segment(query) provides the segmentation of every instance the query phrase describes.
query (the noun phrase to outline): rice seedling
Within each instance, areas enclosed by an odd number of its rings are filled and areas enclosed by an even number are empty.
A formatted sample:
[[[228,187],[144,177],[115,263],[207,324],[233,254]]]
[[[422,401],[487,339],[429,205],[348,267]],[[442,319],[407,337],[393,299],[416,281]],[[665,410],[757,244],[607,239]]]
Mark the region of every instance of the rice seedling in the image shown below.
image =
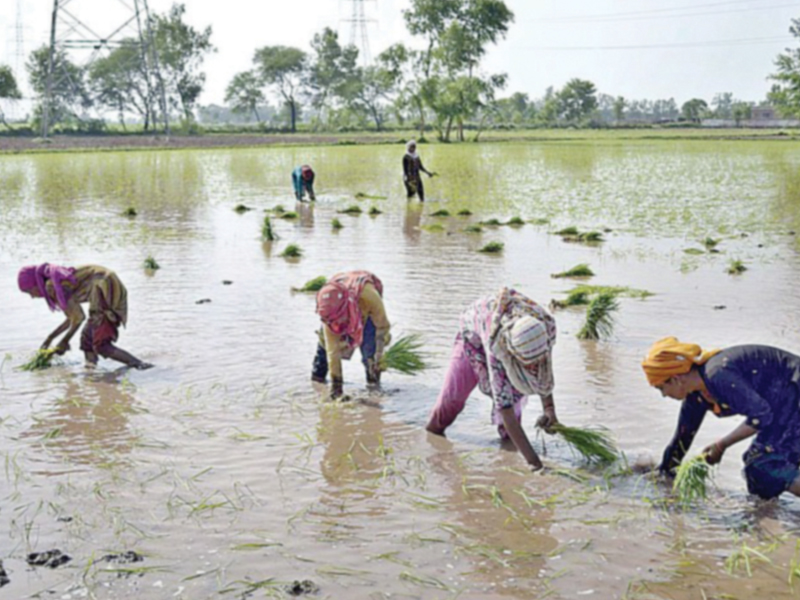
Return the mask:
[[[610,463],[617,460],[618,454],[613,438],[607,430],[596,428],[583,428],[569,427],[559,423],[552,427],[570,446],[584,457],[587,461],[597,463]]]
[[[521,226],[525,225],[525,221],[520,217],[519,216],[515,216],[511,218],[510,218],[506,225],[513,226]]]
[[[428,224],[420,226],[420,229],[430,232],[444,232],[445,228],[442,224],[438,223],[431,223],[433,224]]]
[[[375,206],[371,206],[368,212],[369,216],[376,216],[382,214],[383,212]]]
[[[549,219],[543,218],[534,218],[528,222],[534,225],[545,225],[550,223]]]
[[[298,258],[302,257],[303,252],[300,246],[293,244],[288,244],[285,249],[281,252],[280,256],[284,258]]]
[[[585,284],[581,284],[574,287],[570,292],[584,292],[590,296],[593,296],[604,293],[631,298],[643,299],[653,295],[653,293],[646,290],[642,290],[623,286],[604,286]]]
[[[26,363],[17,368],[20,370],[29,372],[49,368],[53,358],[56,354],[56,349],[53,348],[49,349],[43,349],[37,350],[36,354]]]
[[[497,218],[493,218],[485,221],[482,221],[481,224],[487,226],[500,226],[503,224]]]
[[[710,473],[710,466],[703,455],[699,455],[689,460],[684,460],[677,469],[675,478],[673,482],[673,491],[676,495],[679,503],[685,507],[699,500],[705,500],[707,497],[707,483]]]
[[[565,236],[575,236],[579,235],[578,227],[570,226],[555,232],[556,235]]]
[[[293,287],[291,291],[298,292],[316,292],[320,290],[327,282],[327,278],[324,276],[319,276],[306,282],[302,287],[298,288]]]
[[[331,225],[332,229],[337,230],[341,229],[344,227],[340,220],[338,218],[334,218],[331,222]]]
[[[351,205],[343,209],[336,212],[341,214],[358,215],[362,213],[362,209],[357,205]]]
[[[281,204],[277,205],[270,210],[276,214],[280,214],[284,212],[285,212],[285,208]]]
[[[747,268],[741,260],[735,259],[730,261],[730,263],[726,271],[728,274],[735,275],[745,272]]]
[[[472,211],[471,211],[467,209],[462,209],[457,212],[458,217],[459,216],[470,216],[473,214]]]
[[[591,277],[595,275],[587,263],[581,263],[570,269],[562,272],[551,275],[552,278],[560,278],[583,277]]]
[[[425,362],[425,354],[419,350],[425,345],[419,333],[399,337],[383,354],[380,361],[380,367],[381,371],[392,370],[409,375],[415,375],[427,369],[429,365]]]
[[[700,255],[704,254],[704,251],[700,249],[696,248],[687,248],[683,250],[684,253],[690,255]]]
[[[465,232],[470,233],[480,233],[484,230],[483,229],[480,225],[476,224],[472,224],[467,226],[464,230]]]
[[[247,206],[243,204],[237,204],[233,209],[236,213],[241,214],[242,214],[251,210],[253,210],[252,208]]]
[[[606,293],[600,293],[588,304],[585,323],[577,335],[578,339],[587,340],[598,340],[610,336],[613,331],[614,320],[613,319],[613,313],[618,310],[619,305],[614,294]]]
[[[297,213],[292,211],[287,211],[289,212],[284,212],[279,215],[278,214],[279,218],[290,220],[298,218],[298,214]]]
[[[123,212],[123,216],[130,217],[135,217],[138,215],[137,210],[133,207],[129,207]]]
[[[738,570],[741,563],[743,563],[748,577],[752,577],[752,562],[760,562],[772,565],[773,561],[763,552],[755,548],[750,547],[746,543],[742,543],[741,547],[730,555],[725,561],[725,567],[728,574],[732,575]],[[790,576],[790,584],[791,582],[791,574]]]
[[[358,200],[384,200],[388,197],[377,195],[372,195],[361,192],[357,192],[354,197]]]
[[[440,209],[432,213],[430,213],[430,216],[435,217],[448,217],[450,216],[450,212],[448,210],[444,209]]]
[[[495,241],[493,241],[488,243],[478,250],[479,252],[486,253],[498,253],[502,252],[504,247],[504,243]]]
[[[262,239],[265,241],[274,241],[277,239],[277,235],[273,231],[271,223],[271,220],[269,216],[265,216],[262,227]]]
[[[708,249],[712,249],[716,247],[719,243],[722,240],[712,238],[710,237],[706,237],[702,242],[703,245]]]
[[[585,232],[579,233],[577,237],[578,241],[583,242],[600,242],[604,241],[603,237],[601,232],[595,231]]]
[[[399,577],[400,579],[420,586],[433,588],[445,591],[449,591],[450,589],[447,585],[435,577],[423,575],[416,575],[404,570]]]
[[[160,265],[157,263],[156,259],[152,256],[148,256],[143,263],[144,268],[148,270],[154,271],[160,269]]]

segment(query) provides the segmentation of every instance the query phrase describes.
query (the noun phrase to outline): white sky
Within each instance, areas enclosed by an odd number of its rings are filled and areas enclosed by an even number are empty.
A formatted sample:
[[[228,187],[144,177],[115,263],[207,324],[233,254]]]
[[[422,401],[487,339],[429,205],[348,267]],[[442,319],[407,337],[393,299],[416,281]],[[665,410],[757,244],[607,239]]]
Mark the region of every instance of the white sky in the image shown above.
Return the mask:
[[[765,77],[774,70],[773,59],[788,46],[799,45],[788,32],[791,18],[800,17],[800,3],[777,0],[505,0],[516,16],[507,38],[491,49],[483,66],[487,72],[507,72],[510,77],[506,93],[522,91],[537,99],[549,85],[560,87],[573,76],[592,80],[600,92],[635,99],[675,98],[679,104],[692,97],[710,100],[718,92],[732,92],[737,99],[761,101],[771,85]],[[254,49],[266,45],[291,45],[308,51],[312,35],[326,26],[338,29],[341,42],[350,41],[350,25],[344,21],[353,11],[349,0],[185,0],[188,22],[199,28],[212,25],[212,41],[219,50],[206,61],[207,85],[200,103],[222,103],[225,88],[234,73],[248,69]],[[17,4],[22,5],[24,54],[47,41],[52,0],[0,0],[0,62],[16,66],[16,38]],[[408,6],[408,0],[371,0],[365,3],[366,16],[377,21],[368,25],[372,56],[394,42],[417,43],[406,32],[401,10]],[[68,0],[67,9],[104,35],[121,24],[122,0]],[[151,11],[167,12],[172,0],[149,0]]]

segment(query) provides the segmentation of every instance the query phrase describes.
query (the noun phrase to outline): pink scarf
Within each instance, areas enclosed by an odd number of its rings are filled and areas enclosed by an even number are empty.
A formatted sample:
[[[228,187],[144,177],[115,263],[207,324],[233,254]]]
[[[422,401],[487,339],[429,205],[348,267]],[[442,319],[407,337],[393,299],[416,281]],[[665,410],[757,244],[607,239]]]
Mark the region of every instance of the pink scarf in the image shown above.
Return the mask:
[[[47,302],[50,309],[54,312],[58,307],[65,313],[68,301],[73,291],[63,287],[63,282],[67,281],[74,286],[77,282],[74,275],[75,269],[71,267],[64,267],[44,263],[40,265],[25,266],[21,269],[18,276],[18,284],[21,291],[28,293],[36,288]],[[51,297],[48,293],[46,284],[48,280],[52,281],[57,303]]]
[[[330,327],[332,331],[338,335],[347,336],[350,346],[360,346],[363,340],[363,330],[364,324],[358,302],[365,286],[369,283],[373,284],[377,291],[382,297],[383,289],[382,282],[373,274],[366,271],[354,271],[335,275],[321,288],[317,295],[317,312],[323,322]]]

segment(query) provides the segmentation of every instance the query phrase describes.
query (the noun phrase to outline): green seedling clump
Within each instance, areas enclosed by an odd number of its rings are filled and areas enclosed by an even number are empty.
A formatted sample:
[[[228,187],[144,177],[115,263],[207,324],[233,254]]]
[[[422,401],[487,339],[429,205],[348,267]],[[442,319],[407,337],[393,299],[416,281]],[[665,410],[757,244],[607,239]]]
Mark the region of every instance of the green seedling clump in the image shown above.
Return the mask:
[[[354,195],[357,200],[384,200],[387,198],[386,196],[372,195],[361,192],[359,192]]]
[[[699,500],[705,500],[707,497],[707,483],[710,473],[710,467],[704,455],[700,455],[689,460],[683,461],[676,471],[676,475],[673,484],[673,491],[677,496],[678,500],[681,505],[686,506]]]
[[[430,216],[435,217],[448,217],[450,216],[450,212],[448,210],[444,209],[440,209],[430,214]]]
[[[239,214],[241,214],[254,209],[243,204],[238,204],[233,210]]]
[[[470,216],[473,214],[472,211],[471,211],[467,209],[462,209],[457,212],[458,217],[459,216]]]
[[[424,361],[424,354],[420,351],[424,344],[420,335],[416,334],[399,337],[384,353],[380,361],[380,371],[393,370],[410,375],[415,375],[423,371],[428,368],[428,364]]]
[[[588,264],[583,263],[577,265],[569,270],[558,273],[552,275],[553,278],[560,278],[583,277],[591,277],[595,275],[591,269]]]
[[[484,230],[483,229],[480,225],[476,224],[472,224],[467,226],[464,230],[465,232],[470,233],[480,233]]]
[[[601,232],[595,231],[581,232],[577,237],[578,241],[583,242],[600,242],[604,241],[603,237]]]
[[[552,428],[559,435],[589,462],[602,463],[614,462],[618,457],[616,445],[610,433],[604,429],[585,429],[565,426],[559,423]]]
[[[56,354],[56,349],[53,348],[49,349],[43,349],[37,350],[36,354],[26,363],[20,366],[19,369],[23,371],[33,371],[45,369],[50,367],[53,358]]]
[[[383,211],[382,211],[375,206],[373,206],[369,209],[368,214],[371,216],[376,216],[382,214]]]
[[[727,273],[733,275],[740,274],[748,270],[744,263],[740,260],[732,260],[729,265],[727,269]]]
[[[578,339],[589,340],[596,340],[609,337],[613,331],[614,322],[613,313],[618,310],[619,305],[614,294],[608,293],[601,293],[594,298],[587,307],[585,323],[577,335]]]
[[[281,257],[288,258],[300,258],[303,253],[301,247],[295,244],[288,244],[280,255]]]
[[[525,222],[521,217],[517,216],[510,218],[508,222],[506,224],[510,226],[522,226],[526,223]]]
[[[265,216],[262,227],[262,239],[265,241],[276,241],[277,237],[272,228],[270,216]]]
[[[292,288],[292,291],[299,292],[316,292],[320,290],[327,282],[327,278],[324,276],[319,276],[306,282],[302,287],[298,288]]]
[[[272,208],[272,212],[276,214],[280,214],[286,212],[284,206],[279,204]]]
[[[590,296],[586,291],[580,290],[573,290],[568,295],[566,299],[562,301],[558,300],[552,300],[551,305],[554,308],[564,308],[572,306],[587,305],[590,300]]]
[[[298,214],[296,212],[290,211],[288,212],[284,212],[279,215],[280,218],[289,220],[298,218]]]
[[[434,223],[430,224],[422,225],[419,229],[430,232],[441,232],[445,231],[445,227],[439,223]]]
[[[497,218],[493,218],[482,222],[481,224],[487,226],[500,226],[503,224]]]
[[[129,207],[123,212],[123,216],[130,217],[135,217],[138,215],[137,210],[133,207]]]
[[[351,205],[343,210],[337,211],[342,214],[358,215],[362,213],[362,209],[357,205]]]
[[[557,235],[564,236],[576,236],[580,234],[576,226],[570,226],[558,231],[554,233]]]
[[[715,239],[710,237],[706,237],[702,242],[705,247],[709,249],[713,249],[714,248],[718,245],[721,240]]]
[[[500,242],[493,241],[488,243],[482,247],[479,251],[485,253],[499,253],[503,251],[504,247],[504,243]]]
[[[340,220],[338,218],[334,218],[331,222],[331,225],[334,230],[338,230],[344,227]]]
[[[148,256],[144,261],[143,265],[145,269],[152,270],[156,270],[160,269],[160,265],[159,265],[154,257]]]

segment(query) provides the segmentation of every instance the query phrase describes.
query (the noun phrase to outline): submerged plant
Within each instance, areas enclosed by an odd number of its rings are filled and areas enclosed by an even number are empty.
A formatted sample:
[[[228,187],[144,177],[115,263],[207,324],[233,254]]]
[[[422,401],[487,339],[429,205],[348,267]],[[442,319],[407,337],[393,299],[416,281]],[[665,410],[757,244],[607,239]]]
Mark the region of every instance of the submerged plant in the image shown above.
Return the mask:
[[[481,222],[482,225],[489,226],[500,226],[503,224],[496,218],[492,218],[485,221]]]
[[[157,263],[156,259],[152,256],[148,256],[144,261],[143,265],[145,269],[152,270],[156,270],[160,269],[160,265]]]
[[[727,269],[727,273],[733,275],[740,274],[746,271],[748,269],[742,261],[737,259],[738,260],[731,260],[731,261]]]
[[[488,253],[498,253],[503,251],[504,247],[504,243],[495,241],[493,241],[488,243],[478,250],[479,252]]]
[[[128,207],[123,213],[123,216],[130,217],[136,217],[138,214],[136,208],[132,207]]]
[[[331,222],[331,225],[334,230],[338,230],[344,227],[340,220],[338,218],[334,218]]]
[[[597,231],[591,231],[579,233],[577,237],[578,241],[583,242],[600,242],[604,241],[603,237],[601,232]]]
[[[585,323],[577,335],[578,339],[589,340],[598,340],[604,338],[609,337],[613,331],[614,322],[613,315],[618,309],[619,305],[614,294],[608,293],[601,293],[591,300],[587,308]]]
[[[277,216],[280,218],[289,220],[298,218],[298,214],[296,212],[290,211],[288,212],[284,212]]]
[[[556,278],[585,277],[591,277],[595,275],[587,263],[581,263],[570,269],[562,272],[551,275],[551,277]]]
[[[273,231],[271,223],[271,220],[269,216],[265,216],[262,227],[262,239],[265,241],[274,241],[277,239],[277,235]]]
[[[578,236],[579,232],[576,226],[570,226],[555,232],[556,235],[565,236]]]
[[[473,214],[472,211],[471,211],[467,209],[462,209],[457,212],[458,217],[459,216],[470,216]]]
[[[39,349],[33,357],[26,363],[20,366],[19,369],[23,371],[33,371],[45,369],[50,367],[53,358],[56,354],[56,348],[49,348],[47,349]]]
[[[686,506],[698,500],[705,500],[707,497],[707,480],[710,474],[710,467],[704,455],[700,455],[688,460],[683,461],[676,470],[676,475],[673,484],[673,491],[677,496],[678,500],[681,505]]]
[[[300,258],[303,253],[301,247],[295,244],[288,244],[281,254],[279,256],[286,258]]]
[[[480,233],[484,230],[483,229],[480,225],[476,224],[472,224],[467,226],[464,230],[465,232],[470,233]]]
[[[362,209],[357,205],[350,205],[350,206],[342,210],[337,211],[341,214],[357,215],[362,213]]]
[[[506,225],[513,226],[522,226],[526,223],[525,222],[522,218],[518,216],[513,216],[515,217],[510,218]]]
[[[371,216],[376,216],[382,214],[383,212],[375,206],[373,206],[369,209],[368,214]]]
[[[559,423],[551,428],[559,435],[589,462],[604,463],[614,462],[618,457],[616,445],[611,435],[607,430],[596,428],[587,429],[566,426]]]
[[[704,246],[708,249],[712,249],[716,247],[719,243],[722,240],[715,239],[710,237],[706,237],[702,242]]]
[[[272,208],[272,212],[279,214],[285,212],[285,208],[281,205],[279,204]]]
[[[410,375],[415,375],[428,368],[428,364],[424,361],[424,354],[419,350],[425,345],[419,333],[400,337],[383,353],[380,362],[380,368],[382,371],[389,370],[393,370]]]
[[[292,291],[299,292],[316,292],[320,290],[327,282],[327,278],[324,276],[319,276],[306,282],[302,287],[298,288],[292,288]]]
[[[450,216],[450,212],[448,210],[444,209],[440,209],[432,213],[430,213],[430,216],[435,217],[448,217]]]
[[[233,210],[239,214],[241,214],[254,209],[251,208],[243,204],[237,204],[234,208]]]

